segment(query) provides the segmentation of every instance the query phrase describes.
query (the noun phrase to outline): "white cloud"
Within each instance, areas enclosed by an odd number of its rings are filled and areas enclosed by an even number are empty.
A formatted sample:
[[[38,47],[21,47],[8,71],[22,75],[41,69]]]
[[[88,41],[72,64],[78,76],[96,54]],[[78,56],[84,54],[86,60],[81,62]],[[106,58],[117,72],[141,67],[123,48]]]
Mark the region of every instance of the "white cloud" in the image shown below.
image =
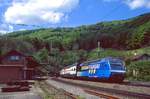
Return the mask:
[[[8,7],[8,8],[4,15],[5,20],[7,23],[18,24],[48,24],[46,23],[54,24],[58,23],[65,19],[67,15],[67,13],[71,12],[78,4],[79,2],[79,0],[13,0],[12,6]]]
[[[0,33],[5,34],[6,33],[13,32],[14,29],[12,25],[6,24],[4,23],[0,25]]]
[[[150,0],[103,0],[106,2],[112,2],[116,1],[121,2],[127,5],[132,9],[134,10],[135,9],[145,7],[146,8],[150,8]]]
[[[135,9],[143,7],[150,8],[150,6],[148,5],[150,2],[150,0],[125,0],[125,2],[131,9]]]

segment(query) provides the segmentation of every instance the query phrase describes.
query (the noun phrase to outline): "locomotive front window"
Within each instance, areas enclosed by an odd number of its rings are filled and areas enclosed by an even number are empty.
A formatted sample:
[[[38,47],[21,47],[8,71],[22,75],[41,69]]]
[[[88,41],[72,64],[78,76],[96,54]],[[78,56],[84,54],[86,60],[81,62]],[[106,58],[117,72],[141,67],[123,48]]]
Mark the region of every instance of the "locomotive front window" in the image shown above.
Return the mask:
[[[117,64],[113,64],[115,63],[111,64],[113,63],[109,64],[111,65],[111,69],[114,70],[124,70],[124,69],[123,65]]]
[[[113,61],[110,61],[110,65],[112,70],[124,70],[125,69],[124,66],[123,62],[119,61],[120,62],[116,61],[117,62]]]

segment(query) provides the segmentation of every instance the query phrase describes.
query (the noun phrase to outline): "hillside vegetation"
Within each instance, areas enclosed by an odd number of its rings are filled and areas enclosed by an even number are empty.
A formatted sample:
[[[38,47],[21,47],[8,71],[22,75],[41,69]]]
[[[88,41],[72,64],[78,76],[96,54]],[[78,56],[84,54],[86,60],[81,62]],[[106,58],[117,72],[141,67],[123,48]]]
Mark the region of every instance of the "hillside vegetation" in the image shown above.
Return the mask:
[[[9,36],[11,37],[24,39],[39,40],[44,40],[44,42],[51,42],[53,43],[53,47],[59,48],[61,50],[71,50],[76,49],[91,50],[96,48],[97,46],[97,42],[100,41],[101,45],[101,47],[105,48],[124,49],[135,49],[148,46],[150,45],[149,36],[150,38],[150,13],[148,13],[131,19],[118,21],[107,22],[103,22],[91,25],[86,26],[86,25],[74,28],[54,28],[46,29],[30,30],[11,33]]]
[[[55,28],[31,30],[19,31],[7,34],[8,35],[3,35],[0,40],[0,54],[3,54],[8,51],[12,49],[15,49],[27,54],[32,55],[40,62],[46,62],[50,64],[47,68],[54,67],[56,70],[61,68],[65,66],[79,61],[83,61],[95,59],[109,56],[122,57],[126,58],[134,56],[135,51],[138,55],[146,53],[150,54],[150,13],[147,13],[127,20],[115,21],[107,22],[103,22],[91,25],[85,25],[77,27],[71,28],[68,27],[64,28]],[[98,42],[100,42],[100,48],[98,48]]]

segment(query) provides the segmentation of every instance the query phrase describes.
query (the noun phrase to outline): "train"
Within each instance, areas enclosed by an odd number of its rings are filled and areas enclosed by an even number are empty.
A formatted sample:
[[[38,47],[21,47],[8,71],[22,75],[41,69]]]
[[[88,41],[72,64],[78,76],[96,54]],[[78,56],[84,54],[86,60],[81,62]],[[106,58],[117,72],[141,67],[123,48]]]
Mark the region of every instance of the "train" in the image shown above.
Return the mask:
[[[104,58],[96,60],[88,61],[78,64],[76,63],[63,68],[60,71],[60,75],[61,77],[70,78],[79,78],[90,79],[94,79],[104,81],[118,82],[122,82],[124,80],[126,72],[125,63],[122,59],[113,57],[108,57]]]

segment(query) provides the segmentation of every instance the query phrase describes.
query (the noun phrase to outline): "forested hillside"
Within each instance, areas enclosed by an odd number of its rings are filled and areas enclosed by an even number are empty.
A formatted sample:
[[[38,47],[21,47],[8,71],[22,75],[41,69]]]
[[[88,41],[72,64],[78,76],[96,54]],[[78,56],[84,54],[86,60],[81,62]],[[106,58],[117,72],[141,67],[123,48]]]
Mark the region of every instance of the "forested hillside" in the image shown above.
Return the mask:
[[[53,43],[53,47],[59,48],[61,50],[71,50],[76,49],[91,50],[96,48],[97,46],[97,42],[100,41],[101,45],[101,47],[105,48],[124,49],[135,49],[148,46],[150,45],[149,36],[150,38],[150,13],[148,13],[137,17],[126,20],[117,21],[107,22],[103,22],[91,25],[86,26],[82,26],[74,28],[59,28],[41,29],[35,30],[16,32],[10,34],[9,36],[14,38],[27,39],[32,41],[36,40],[40,42],[40,40],[44,40],[43,41],[48,43],[52,42]]]
[[[96,24],[90,25],[85,25],[77,27],[72,28],[68,27],[62,28],[55,28],[43,29],[31,30],[19,31],[7,34],[8,35],[2,35],[0,41],[0,53],[2,54],[12,49],[16,49],[27,54],[32,55],[40,62],[49,62],[51,66],[53,66],[59,68],[76,62],[80,60],[84,60],[82,61],[93,59],[109,56],[118,56],[126,58],[131,56],[136,52],[137,54],[150,53],[149,46],[150,48],[150,13],[146,13],[148,14],[141,15],[130,19],[118,21],[105,22],[101,22]],[[100,48],[98,48],[98,42],[100,42]]]

